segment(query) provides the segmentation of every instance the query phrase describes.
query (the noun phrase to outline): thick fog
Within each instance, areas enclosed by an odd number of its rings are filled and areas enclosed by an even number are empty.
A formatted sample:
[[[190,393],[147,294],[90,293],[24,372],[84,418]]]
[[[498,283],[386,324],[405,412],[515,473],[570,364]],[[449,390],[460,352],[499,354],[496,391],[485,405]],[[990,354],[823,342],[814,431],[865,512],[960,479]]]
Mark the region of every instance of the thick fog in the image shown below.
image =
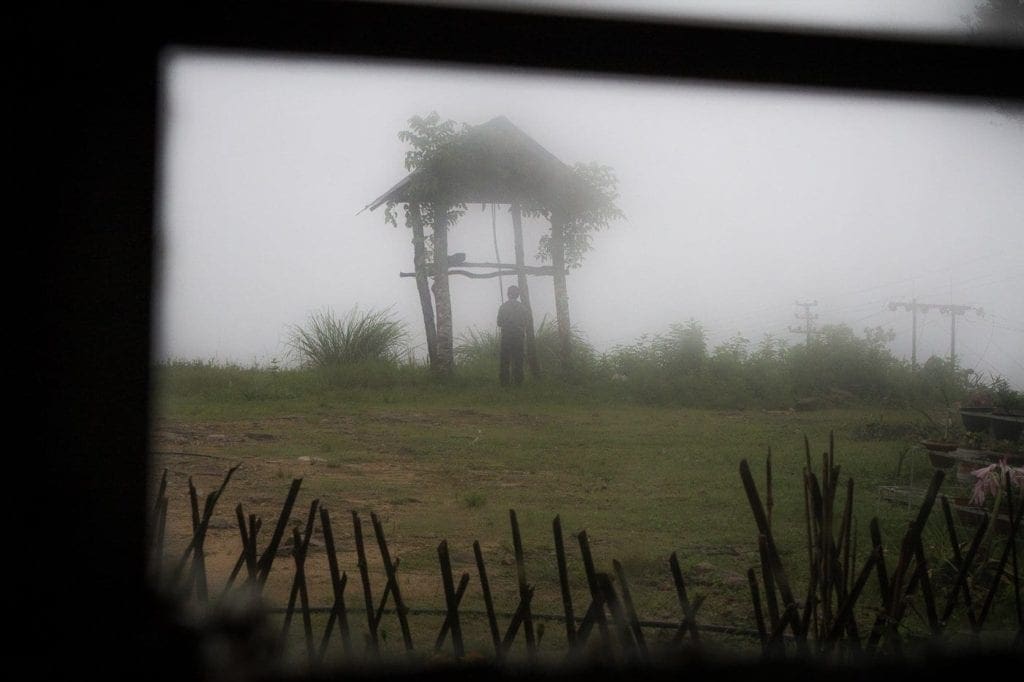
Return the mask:
[[[503,115],[565,163],[598,161],[615,169],[624,219],[596,236],[585,262],[567,279],[573,324],[599,352],[693,318],[706,325],[711,347],[740,332],[755,346],[766,334],[801,344],[795,301],[817,301],[815,325],[846,323],[856,331],[878,326],[895,331],[894,354],[910,358],[911,314],[888,306],[894,302],[951,303],[983,308],[958,317],[956,344],[959,364],[1024,384],[1024,116],[988,105],[893,97],[839,96],[793,90],[674,84],[346,61],[272,60],[250,55],[168,53],[165,64],[156,359],[198,359],[247,364],[287,360],[287,332],[317,310],[390,309],[408,325],[412,343],[424,354],[422,322],[414,280],[398,276],[413,269],[409,231],[385,225],[383,210],[359,211],[403,177],[406,145],[397,138],[411,116],[431,113],[475,125]],[[502,262],[515,260],[507,205],[495,211],[474,204],[450,233],[450,252],[465,252],[470,261],[495,261],[494,226]],[[499,281],[451,278],[456,336],[472,328],[492,331],[500,298]],[[918,359],[950,354],[950,317],[935,310],[918,318]],[[537,320],[555,315],[550,277],[534,277],[530,288]],[[527,261],[532,264],[545,223],[526,220]]]

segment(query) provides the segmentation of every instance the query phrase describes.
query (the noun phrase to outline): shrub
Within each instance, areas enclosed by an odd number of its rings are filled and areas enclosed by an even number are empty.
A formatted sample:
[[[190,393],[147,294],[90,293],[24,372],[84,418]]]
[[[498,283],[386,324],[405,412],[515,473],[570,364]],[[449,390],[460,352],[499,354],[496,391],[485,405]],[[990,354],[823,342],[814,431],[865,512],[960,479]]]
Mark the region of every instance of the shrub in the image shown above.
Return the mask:
[[[500,350],[500,337],[499,332],[472,328],[461,335],[455,348],[456,364],[461,373],[497,375]],[[545,374],[561,366],[560,342],[557,325],[552,323],[544,316],[535,330],[535,342],[539,364]],[[570,340],[572,349],[574,368],[577,372],[588,372],[596,366],[596,355],[593,349],[576,329],[572,329]]]
[[[499,356],[499,338],[497,332],[480,330],[472,327],[460,336],[454,350],[457,367],[474,373],[479,372],[492,374],[496,376],[497,372]]]
[[[305,366],[328,367],[369,362],[397,363],[407,352],[406,343],[407,335],[404,324],[394,318],[390,310],[361,312],[355,308],[343,318],[337,318],[329,309],[311,315],[305,327],[291,326],[288,342],[289,348]]]

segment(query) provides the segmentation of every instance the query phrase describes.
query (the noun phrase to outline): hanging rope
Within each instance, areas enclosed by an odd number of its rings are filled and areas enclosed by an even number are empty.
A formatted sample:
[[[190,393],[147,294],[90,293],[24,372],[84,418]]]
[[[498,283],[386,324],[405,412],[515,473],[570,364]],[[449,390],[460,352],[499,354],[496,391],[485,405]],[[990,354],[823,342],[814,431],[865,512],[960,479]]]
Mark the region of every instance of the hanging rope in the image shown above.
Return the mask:
[[[504,293],[505,289],[503,283],[503,278],[501,272],[501,265],[502,265],[499,252],[496,227],[496,204],[492,203],[491,205],[492,221],[492,233],[494,242],[495,256],[496,262],[499,267],[498,275],[499,289],[499,304],[504,301]]]

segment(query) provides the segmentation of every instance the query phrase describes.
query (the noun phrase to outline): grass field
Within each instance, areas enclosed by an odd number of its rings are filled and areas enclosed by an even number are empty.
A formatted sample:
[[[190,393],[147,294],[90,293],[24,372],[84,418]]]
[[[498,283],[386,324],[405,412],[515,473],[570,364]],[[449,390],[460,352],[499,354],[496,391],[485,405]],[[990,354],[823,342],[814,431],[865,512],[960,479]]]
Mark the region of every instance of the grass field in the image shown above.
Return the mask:
[[[869,546],[868,523],[878,517],[890,558],[916,508],[880,499],[880,486],[926,487],[933,470],[918,442],[946,413],[860,407],[814,411],[704,410],[630,404],[577,387],[543,384],[509,390],[471,381],[437,385],[402,372],[330,375],[179,366],[158,371],[153,422],[153,476],[169,471],[170,512],[183,526],[177,540],[187,537],[187,477],[208,493],[233,463],[243,463],[219,507],[214,531],[224,537],[223,566],[238,555],[235,504],[264,514],[263,544],[292,478],[304,479],[294,517],[304,519],[311,500],[317,497],[334,517],[342,569],[348,571],[348,607],[362,607],[351,537],[350,510],[361,512],[368,530],[371,510],[381,517],[393,552],[399,556],[402,593],[410,607],[442,608],[436,547],[447,538],[456,576],[466,570],[472,578],[463,606],[482,610],[472,549],[473,540],[480,540],[499,610],[512,611],[517,593],[508,510],[515,509],[522,530],[528,579],[537,589],[534,612],[562,613],[551,521],[561,515],[578,616],[585,610],[586,585],[575,535],[585,529],[599,570],[611,573],[613,558],[622,562],[641,619],[678,621],[681,616],[668,566],[668,556],[676,551],[692,598],[702,595],[699,623],[755,628],[746,570],[758,564],[757,530],[740,481],[739,462],[747,458],[764,495],[767,451],[772,451],[774,500],[773,528],[796,591],[805,592],[808,574],[802,474],[805,464],[804,438],[808,438],[816,467],[832,433],[843,485],[853,478],[858,568]],[[926,550],[946,556],[949,552],[937,511],[926,534]],[[433,643],[441,618],[414,618],[418,641]],[[553,650],[565,643],[561,624],[548,622],[545,640]],[[1011,622],[1013,593],[1003,589],[996,619]],[[311,586],[313,603],[329,605],[327,583]],[[484,648],[487,628],[481,620],[466,637]],[[397,621],[385,619],[390,646],[400,646]],[[966,487],[950,474],[942,491],[956,495]],[[754,642],[720,639],[723,646],[745,652]],[[878,604],[873,580],[862,603]],[[377,597],[384,583],[378,561],[374,566]],[[322,550],[310,562],[326,573]],[[286,574],[291,560],[285,557],[276,567]]]

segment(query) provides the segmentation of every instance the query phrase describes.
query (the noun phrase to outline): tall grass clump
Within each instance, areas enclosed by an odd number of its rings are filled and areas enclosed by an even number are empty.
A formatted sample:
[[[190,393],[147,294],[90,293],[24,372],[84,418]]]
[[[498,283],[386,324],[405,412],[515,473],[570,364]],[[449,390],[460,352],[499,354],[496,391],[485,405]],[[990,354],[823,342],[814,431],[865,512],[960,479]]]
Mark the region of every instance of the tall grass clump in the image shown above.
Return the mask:
[[[562,360],[561,349],[561,341],[557,325],[545,315],[535,330],[535,339],[539,361],[542,368],[553,369],[561,369]],[[574,372],[581,377],[590,375],[593,371],[597,361],[597,355],[594,349],[587,341],[582,333],[576,327],[570,327],[570,345]]]
[[[474,374],[486,374],[497,377],[500,349],[500,340],[497,332],[489,330],[481,330],[477,328],[470,328],[459,336],[455,349],[456,366],[461,370]]]
[[[395,318],[390,309],[363,312],[353,308],[345,317],[339,318],[330,310],[313,313],[305,326],[291,326],[287,343],[291,352],[303,366],[325,368],[366,363],[397,364],[407,353],[407,334],[404,324]]]
[[[459,373],[475,377],[480,376],[497,377],[500,352],[500,335],[497,331],[472,328],[460,335],[455,350],[456,363]],[[535,343],[542,374],[555,376],[560,374],[562,360],[557,326],[544,316],[535,330]],[[571,329],[570,336],[574,367],[579,372],[589,373],[596,364],[596,353],[577,329]]]

